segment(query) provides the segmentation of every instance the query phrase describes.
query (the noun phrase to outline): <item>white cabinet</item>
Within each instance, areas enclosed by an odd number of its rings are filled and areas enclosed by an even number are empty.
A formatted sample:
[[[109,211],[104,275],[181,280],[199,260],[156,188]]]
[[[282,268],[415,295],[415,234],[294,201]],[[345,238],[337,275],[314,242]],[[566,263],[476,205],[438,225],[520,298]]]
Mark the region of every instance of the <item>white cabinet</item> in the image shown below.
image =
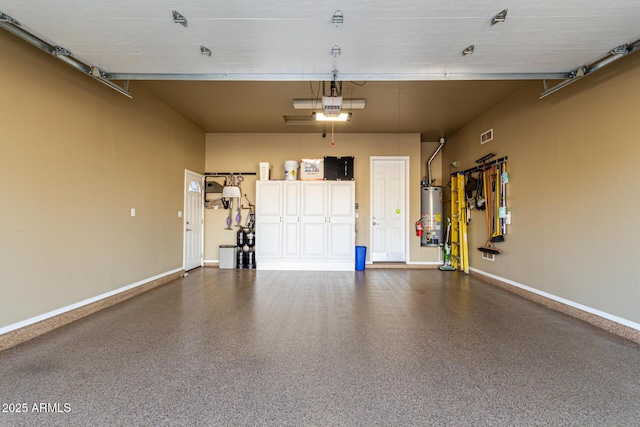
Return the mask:
[[[328,257],[332,259],[353,259],[355,264],[355,183],[352,181],[327,181],[328,187],[328,217],[329,221],[328,228]]]
[[[327,248],[327,201],[325,180],[324,181],[300,182],[301,188],[301,210],[300,214],[301,230],[301,258],[309,260],[318,259],[325,259],[327,255],[326,246]]]
[[[318,270],[349,271],[355,269],[355,183],[351,181],[256,181],[256,264],[258,269],[271,270]]]
[[[260,239],[258,239],[258,228],[256,228],[256,255],[260,252],[260,258],[265,261],[270,260],[278,260],[282,258],[282,206],[281,206],[283,190],[281,183],[276,181],[258,181],[260,190],[256,195],[256,220],[260,217]]]
[[[296,259],[300,257],[300,187],[297,182],[287,181],[281,183],[283,187],[283,196],[280,201],[283,212],[282,220],[283,224],[282,237],[282,257],[286,259]]]

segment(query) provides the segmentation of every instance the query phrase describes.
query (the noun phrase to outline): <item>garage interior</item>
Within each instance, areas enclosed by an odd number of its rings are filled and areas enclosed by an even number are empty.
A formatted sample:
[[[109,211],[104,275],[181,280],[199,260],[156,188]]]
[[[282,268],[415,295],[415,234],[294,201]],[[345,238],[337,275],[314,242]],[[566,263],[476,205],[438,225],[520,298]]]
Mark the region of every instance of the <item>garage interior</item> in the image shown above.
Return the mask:
[[[32,0],[0,3],[2,118],[0,245],[0,354],[3,378],[2,403],[28,403],[29,414],[2,413],[11,424],[84,425],[183,424],[242,425],[478,425],[603,424],[635,425],[640,408],[640,279],[636,266],[640,228],[631,217],[640,203],[634,195],[639,149],[640,59],[637,53],[640,4],[623,0],[560,5],[546,1],[514,5],[465,1],[444,5],[429,1],[371,2],[366,5],[280,1],[267,7],[260,2],[111,3],[91,6],[75,0],[55,4]],[[352,272],[259,270],[219,269],[219,246],[235,244],[235,230],[226,230],[227,209],[203,209],[201,267],[185,275],[185,170],[204,175],[237,170],[248,201],[255,201],[260,162],[271,163],[271,180],[283,180],[285,160],[353,156],[356,209],[354,247],[367,247],[366,269]],[[507,210],[510,222],[493,258],[477,248],[487,246],[486,210],[469,209],[467,271],[439,271],[444,262],[441,245],[423,246],[413,225],[421,216],[421,190],[429,174],[427,162],[440,147],[431,164],[434,185],[443,188],[443,222],[452,217],[451,186],[456,174],[479,166],[483,157],[508,158]],[[375,261],[371,159],[407,159],[403,262]],[[344,100],[365,100],[363,110],[342,104],[348,123],[315,122],[326,88],[338,83]],[[59,414],[33,412],[33,402],[58,402]],[[176,395],[185,407],[171,412],[161,407]],[[317,111],[293,108],[300,99],[317,101]],[[92,397],[117,389],[102,403]]]

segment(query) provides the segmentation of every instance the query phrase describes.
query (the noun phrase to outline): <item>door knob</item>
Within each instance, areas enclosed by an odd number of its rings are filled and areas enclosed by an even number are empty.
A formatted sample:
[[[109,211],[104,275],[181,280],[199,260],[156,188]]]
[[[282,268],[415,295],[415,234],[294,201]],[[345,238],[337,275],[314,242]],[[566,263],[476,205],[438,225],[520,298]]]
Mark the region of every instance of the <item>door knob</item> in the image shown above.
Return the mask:
[[[378,225],[378,222],[377,224],[374,220],[373,225]]]
[[[192,231],[192,229],[187,228],[186,231]]]

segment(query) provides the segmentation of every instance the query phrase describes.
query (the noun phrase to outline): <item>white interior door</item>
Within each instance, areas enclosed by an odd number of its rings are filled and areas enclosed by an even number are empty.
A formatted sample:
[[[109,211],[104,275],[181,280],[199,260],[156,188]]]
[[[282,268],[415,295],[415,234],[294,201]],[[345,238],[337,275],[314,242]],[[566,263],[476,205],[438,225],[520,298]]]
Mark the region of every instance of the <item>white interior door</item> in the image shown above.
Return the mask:
[[[407,163],[404,158],[371,158],[371,165],[371,236],[371,261],[376,262],[406,262],[406,257],[407,212],[406,197],[406,175]]]
[[[204,223],[204,176],[186,169],[185,174],[185,192],[184,215],[184,236],[183,261],[185,272],[203,265],[203,245]]]

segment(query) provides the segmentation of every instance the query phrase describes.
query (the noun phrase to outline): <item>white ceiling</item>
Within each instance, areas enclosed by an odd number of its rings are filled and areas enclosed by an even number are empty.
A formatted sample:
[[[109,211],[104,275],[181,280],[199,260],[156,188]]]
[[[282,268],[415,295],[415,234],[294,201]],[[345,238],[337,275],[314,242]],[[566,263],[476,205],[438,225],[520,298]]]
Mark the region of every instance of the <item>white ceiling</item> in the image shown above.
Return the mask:
[[[600,58],[616,46],[632,42],[640,38],[640,0],[501,0],[371,0],[363,1],[271,0],[118,0],[100,1],[78,0],[0,0],[0,11],[47,39],[71,51],[74,56],[99,67],[111,78],[150,81],[144,85],[181,111],[200,93],[210,93],[240,82],[306,82],[304,86],[283,85],[275,92],[289,105],[293,98],[309,97],[308,81],[331,80],[333,70],[338,70],[338,80],[364,82],[394,82],[394,91],[404,81],[423,82],[425,87],[450,88],[454,86],[433,86],[433,80],[467,80],[475,82],[466,87],[467,94],[491,92],[480,88],[489,86],[503,97],[522,84],[516,80],[563,78],[571,71]],[[184,112],[206,130],[225,131],[224,122],[201,117],[204,113]],[[507,7],[507,21],[491,26],[491,18]],[[188,21],[187,28],[173,22],[172,9],[180,12]],[[337,27],[330,21],[337,9],[343,13],[344,23]],[[472,55],[462,56],[463,49],[472,44],[476,47]],[[200,54],[201,44],[213,51],[211,57]],[[367,97],[367,86],[354,86],[362,97]],[[280,127],[282,114],[295,114],[291,108],[277,113]],[[227,104],[235,102],[234,91],[228,90]],[[342,53],[335,58],[330,52],[337,45]],[[258,127],[254,131],[276,131],[268,126]],[[265,95],[261,102],[281,103]],[[264,85],[256,85],[251,88],[259,95]],[[370,101],[361,116],[373,107]],[[194,103],[206,107],[206,99]],[[488,103],[500,102],[495,95]],[[225,87],[220,82],[237,82]],[[413,130],[425,133],[426,128]],[[245,120],[248,106],[244,106]]]

